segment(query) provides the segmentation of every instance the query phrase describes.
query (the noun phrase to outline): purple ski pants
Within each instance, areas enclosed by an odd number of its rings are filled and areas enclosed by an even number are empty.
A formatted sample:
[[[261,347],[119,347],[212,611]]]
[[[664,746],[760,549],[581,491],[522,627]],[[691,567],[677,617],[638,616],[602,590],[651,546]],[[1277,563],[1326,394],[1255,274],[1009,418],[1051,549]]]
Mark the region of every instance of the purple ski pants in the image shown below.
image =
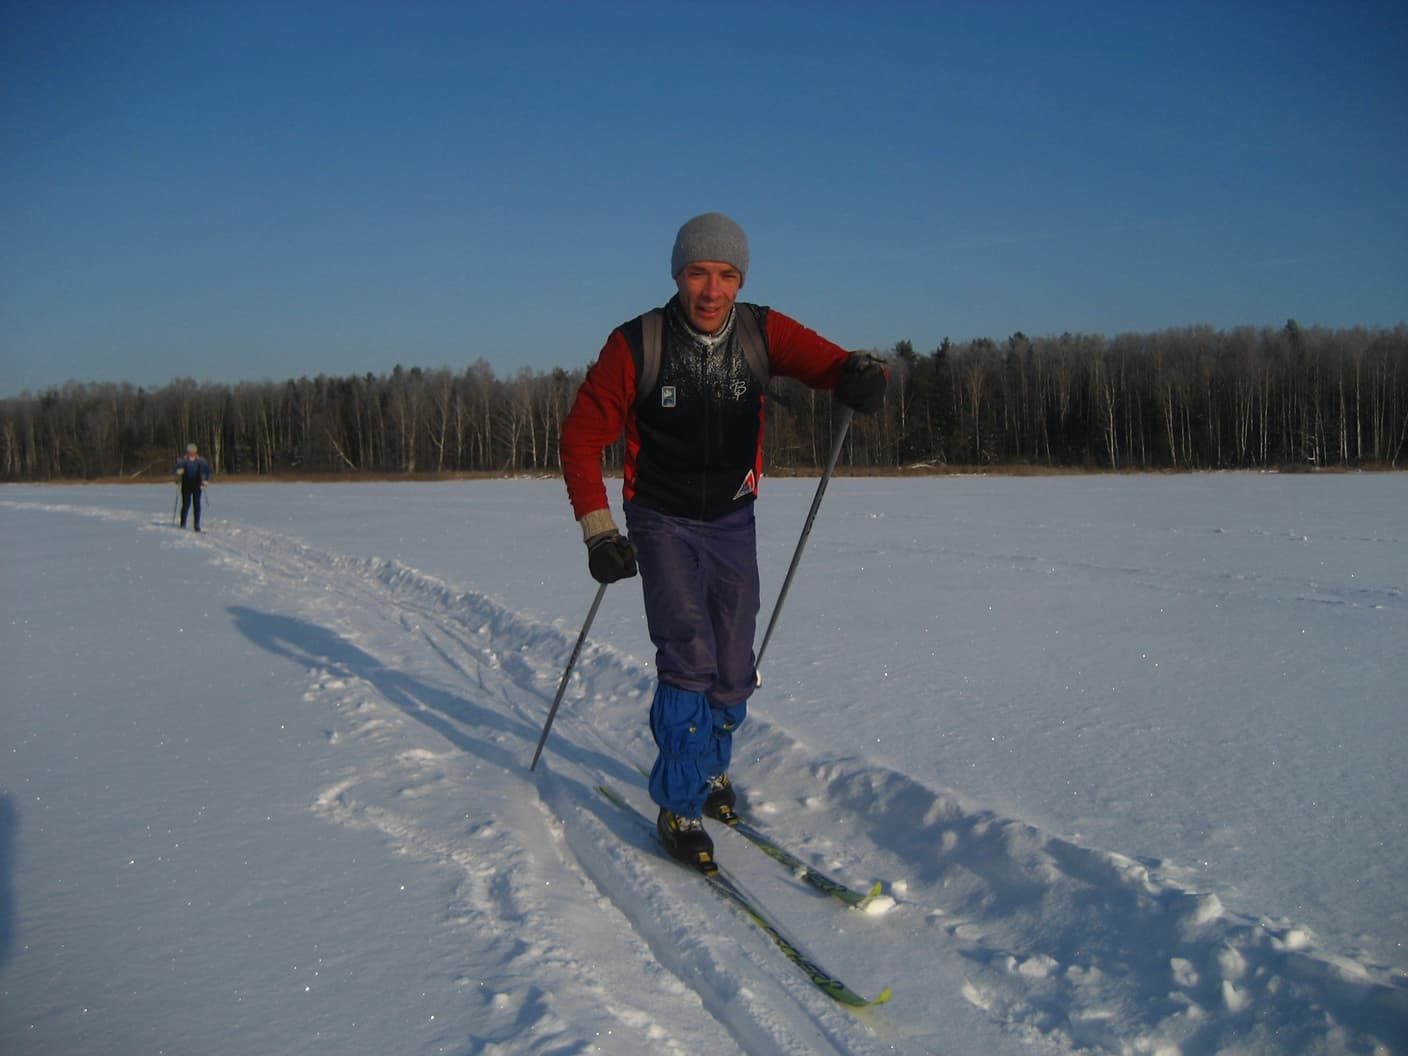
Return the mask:
[[[684,817],[698,817],[707,796],[709,778],[726,772],[731,758],[732,734],[746,717],[747,700],[756,686],[753,645],[760,600],[753,507],[751,503],[741,510],[710,523],[674,517],[628,503],[625,510],[629,538],[637,551],[648,630],[655,648],[658,683],[649,718],[658,753],[649,782],[654,802]]]

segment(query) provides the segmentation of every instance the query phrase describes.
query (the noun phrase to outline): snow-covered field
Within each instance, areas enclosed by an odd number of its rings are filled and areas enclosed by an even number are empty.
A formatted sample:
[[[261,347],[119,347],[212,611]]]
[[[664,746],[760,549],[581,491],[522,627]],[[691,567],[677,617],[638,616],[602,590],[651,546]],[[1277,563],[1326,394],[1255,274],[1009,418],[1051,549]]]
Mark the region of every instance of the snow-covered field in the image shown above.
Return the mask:
[[[202,536],[173,529],[169,486],[0,487],[5,632],[0,638],[0,1051],[9,1056],[89,1054],[669,1054],[1408,1053],[1408,477],[1236,475],[833,481],[772,643],[733,771],[750,814],[815,866],[858,887],[882,879],[897,903],[884,915],[858,913],[814,893],[732,833],[717,832],[718,855],[816,959],[866,995],[893,986],[890,1004],[856,1015],[817,992],[748,919],[668,861],[593,787],[605,778],[642,804],[652,660],[634,582],[610,588],[536,772],[527,763],[595,590],[560,482],[215,486]],[[815,480],[767,480],[759,507],[766,622],[815,487]]]

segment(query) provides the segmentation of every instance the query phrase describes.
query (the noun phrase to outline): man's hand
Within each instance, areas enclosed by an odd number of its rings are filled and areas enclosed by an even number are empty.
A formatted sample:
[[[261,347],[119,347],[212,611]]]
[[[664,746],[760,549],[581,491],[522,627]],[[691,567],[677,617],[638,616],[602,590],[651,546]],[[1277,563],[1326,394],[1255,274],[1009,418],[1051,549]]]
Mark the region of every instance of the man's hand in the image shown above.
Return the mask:
[[[870,354],[857,352],[852,354],[842,367],[841,375],[834,391],[837,399],[860,414],[870,414],[880,409],[883,404],[887,383],[887,373],[884,361]]]
[[[628,539],[616,531],[602,533],[587,540],[590,573],[598,583],[609,584],[637,575],[636,550]]]

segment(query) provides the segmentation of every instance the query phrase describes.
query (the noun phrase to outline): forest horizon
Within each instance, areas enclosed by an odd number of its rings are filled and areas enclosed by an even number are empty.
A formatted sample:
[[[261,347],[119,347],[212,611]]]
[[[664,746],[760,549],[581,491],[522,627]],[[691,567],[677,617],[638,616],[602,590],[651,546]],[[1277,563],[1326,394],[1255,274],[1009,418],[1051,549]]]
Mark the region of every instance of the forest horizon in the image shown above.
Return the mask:
[[[875,472],[953,467],[1115,470],[1400,468],[1408,438],[1408,323],[1389,328],[1304,328],[1291,319],[1283,327],[1186,327],[1141,334],[1028,337],[1019,330],[1001,343],[985,338],[918,351],[907,340],[874,352],[888,360],[890,382],[883,410],[853,422],[838,468]],[[521,370],[505,380],[481,357],[461,370],[396,366],[388,373],[226,383],[181,378],[152,389],[121,382],[77,382],[0,400],[0,479],[15,482],[164,477],[187,442],[196,442],[218,475],[331,474],[340,476],[556,472],[559,430],[586,369]],[[831,447],[834,402],[788,379],[773,379],[767,396],[764,460],[771,473],[820,469]],[[620,444],[606,456],[608,470],[620,466]]]

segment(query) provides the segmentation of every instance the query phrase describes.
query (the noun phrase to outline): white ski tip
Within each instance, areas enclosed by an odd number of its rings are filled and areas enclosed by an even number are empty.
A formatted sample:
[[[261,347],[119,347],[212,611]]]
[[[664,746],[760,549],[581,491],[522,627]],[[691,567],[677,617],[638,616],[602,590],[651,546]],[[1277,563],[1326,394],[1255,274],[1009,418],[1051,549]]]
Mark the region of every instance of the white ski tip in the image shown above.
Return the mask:
[[[857,904],[857,908],[869,915],[883,915],[896,906],[896,902],[893,897],[883,892],[881,883],[877,882],[863,900]]]

